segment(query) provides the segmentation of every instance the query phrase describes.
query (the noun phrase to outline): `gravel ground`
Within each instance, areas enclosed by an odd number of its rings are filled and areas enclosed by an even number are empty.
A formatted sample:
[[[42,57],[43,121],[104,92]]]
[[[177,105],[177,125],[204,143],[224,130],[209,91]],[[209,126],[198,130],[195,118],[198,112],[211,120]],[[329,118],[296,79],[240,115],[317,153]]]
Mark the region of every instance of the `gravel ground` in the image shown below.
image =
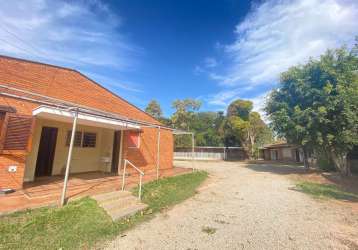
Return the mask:
[[[293,190],[294,184],[290,179],[279,171],[275,171],[279,166],[261,165],[249,165],[244,163],[230,162],[196,162],[193,167],[207,170],[210,174],[210,178],[200,189],[198,194],[192,198],[160,214],[153,219],[127,232],[105,246],[109,249],[240,249],[358,249],[358,214],[344,206],[339,206],[328,201],[319,201],[297,191]],[[191,163],[177,162],[177,166],[185,166],[192,167]]]

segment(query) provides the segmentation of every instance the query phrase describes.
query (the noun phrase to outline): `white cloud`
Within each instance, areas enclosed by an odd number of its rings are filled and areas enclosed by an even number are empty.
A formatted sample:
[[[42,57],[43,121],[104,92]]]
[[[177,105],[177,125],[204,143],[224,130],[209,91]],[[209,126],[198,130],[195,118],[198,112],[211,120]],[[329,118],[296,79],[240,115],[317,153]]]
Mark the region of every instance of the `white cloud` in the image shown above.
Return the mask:
[[[133,92],[142,93],[142,91],[139,87],[139,85],[132,82],[127,82],[129,81],[122,80],[120,76],[111,76],[111,77],[100,74],[99,73],[87,72],[84,71],[83,73],[95,81],[100,83],[106,87],[111,89],[115,89],[119,88],[125,90]]]
[[[108,8],[108,6],[100,1],[76,1],[27,0],[25,1],[0,1],[0,53],[3,54],[74,67],[102,66],[114,68],[118,70],[129,70],[135,63],[133,58],[140,50],[134,46],[129,44],[126,38],[118,33],[121,22],[120,18]]]
[[[267,99],[267,97],[269,94],[269,92],[265,92],[253,98],[249,98],[249,100],[253,102],[253,110],[259,113],[261,113],[260,114],[262,118],[265,122],[268,122],[268,119],[264,111],[265,104]]]
[[[223,46],[224,55],[228,61],[229,67],[224,71],[216,71],[209,74],[210,78],[216,80],[222,88],[222,92],[212,95],[210,103],[216,105],[226,105],[235,98],[247,98],[250,91],[255,90],[255,96],[260,96],[262,92],[275,85],[278,79],[279,74],[294,65],[305,62],[310,57],[316,57],[323,53],[329,48],[335,48],[345,44],[350,45],[354,40],[355,35],[358,35],[358,2],[345,0],[304,0],[282,1],[270,0],[254,7],[242,22],[237,25],[235,31],[235,41],[231,44]]]

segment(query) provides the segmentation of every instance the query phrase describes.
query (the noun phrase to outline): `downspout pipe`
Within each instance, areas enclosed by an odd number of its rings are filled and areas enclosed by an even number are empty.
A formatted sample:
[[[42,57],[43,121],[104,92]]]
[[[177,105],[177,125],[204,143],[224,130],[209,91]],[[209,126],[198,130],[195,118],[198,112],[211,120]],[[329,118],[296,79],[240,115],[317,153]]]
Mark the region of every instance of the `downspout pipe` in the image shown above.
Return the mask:
[[[160,127],[158,127],[157,142],[157,157],[156,172],[156,176],[157,180],[159,179],[159,175],[160,161],[160,138],[161,134]]]
[[[71,108],[68,110],[72,110],[75,109],[75,110],[72,129],[70,142],[67,160],[66,164],[66,168],[65,172],[64,183],[61,198],[61,206],[64,206],[66,203],[66,193],[68,181],[69,176],[70,166],[72,155],[74,142],[76,129],[78,116],[78,108]]]

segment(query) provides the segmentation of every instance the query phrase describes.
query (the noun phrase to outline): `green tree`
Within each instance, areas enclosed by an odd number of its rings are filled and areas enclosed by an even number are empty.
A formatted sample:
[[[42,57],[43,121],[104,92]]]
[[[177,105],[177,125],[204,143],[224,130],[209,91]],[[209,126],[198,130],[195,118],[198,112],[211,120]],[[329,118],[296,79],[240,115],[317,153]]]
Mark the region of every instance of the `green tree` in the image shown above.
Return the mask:
[[[189,98],[182,100],[175,100],[172,104],[172,108],[176,109],[171,118],[173,124],[175,128],[184,130],[188,131],[190,130],[190,126],[193,120],[195,112],[199,110],[201,106],[201,102],[197,100]]]
[[[223,146],[222,138],[218,131],[223,120],[224,119],[223,112],[196,112],[191,127],[195,133],[195,137],[196,145],[201,146]]]
[[[228,106],[227,113],[227,117],[223,123],[221,131],[222,131],[224,139],[225,146],[241,146],[247,148],[249,152],[250,157],[257,157],[258,148],[265,143],[271,142],[272,138],[272,133],[268,127],[261,118],[259,112],[252,112],[253,105],[251,101],[238,99],[233,102]]]
[[[201,105],[200,101],[188,98],[187,99],[181,100],[175,100],[172,104],[172,108],[176,109],[175,110],[175,111],[171,117],[171,121],[174,128],[189,131],[192,129],[191,126],[192,125],[195,114],[195,112],[199,110]],[[190,147],[192,143],[191,141],[191,137],[189,136],[176,136],[175,139],[175,147]]]
[[[154,118],[159,119],[162,117],[162,110],[159,103],[155,100],[151,100],[148,104],[146,108],[145,107],[145,112],[146,112],[154,117]]]
[[[344,47],[336,50],[329,50],[317,60],[312,59],[306,64],[293,67],[281,75],[280,84],[279,88],[272,92],[267,103],[266,110],[272,122],[273,128],[277,131],[279,135],[283,136],[290,142],[302,145],[304,150],[305,159],[307,158],[307,151],[311,149],[317,149],[329,156],[334,164],[336,169],[344,175],[349,175],[350,171],[346,160],[347,154],[352,147],[358,144],[358,64],[357,45],[351,51]],[[304,161],[307,167],[307,160]]]
[[[257,112],[251,112],[249,115],[249,123],[247,129],[248,144],[250,156],[256,158],[258,155],[258,148],[263,145],[272,141],[272,134],[270,130],[263,120],[261,118],[260,114]]]
[[[249,122],[242,119],[241,117],[237,116],[228,116],[224,121],[222,125],[221,130],[223,134],[224,142],[225,146],[241,146],[246,147],[247,145],[247,131],[249,126]]]
[[[239,99],[234,101],[228,106],[227,111],[227,115],[228,117],[233,116],[237,116],[243,119],[243,120],[247,120],[249,119],[249,115],[252,110],[253,106],[253,103],[251,102],[252,101]]]

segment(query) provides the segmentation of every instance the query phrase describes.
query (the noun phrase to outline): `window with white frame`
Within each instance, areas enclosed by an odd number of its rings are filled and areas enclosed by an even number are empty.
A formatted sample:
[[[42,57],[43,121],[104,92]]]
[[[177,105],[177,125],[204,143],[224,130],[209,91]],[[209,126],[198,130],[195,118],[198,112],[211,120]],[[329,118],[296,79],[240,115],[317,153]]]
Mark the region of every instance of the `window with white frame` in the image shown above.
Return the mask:
[[[82,143],[82,133],[81,131],[77,131],[75,132],[74,141],[74,147],[81,147]],[[68,131],[67,130],[66,145],[67,146],[71,145],[70,144],[71,137],[72,133],[72,130]]]
[[[93,149],[96,145],[96,133],[90,132],[84,132],[83,135],[82,147],[93,147]]]
[[[92,132],[75,131],[74,143],[74,147],[93,148],[97,147],[96,146],[96,133]],[[66,145],[67,146],[71,145],[70,144],[71,136],[72,132],[71,130],[67,132]]]

